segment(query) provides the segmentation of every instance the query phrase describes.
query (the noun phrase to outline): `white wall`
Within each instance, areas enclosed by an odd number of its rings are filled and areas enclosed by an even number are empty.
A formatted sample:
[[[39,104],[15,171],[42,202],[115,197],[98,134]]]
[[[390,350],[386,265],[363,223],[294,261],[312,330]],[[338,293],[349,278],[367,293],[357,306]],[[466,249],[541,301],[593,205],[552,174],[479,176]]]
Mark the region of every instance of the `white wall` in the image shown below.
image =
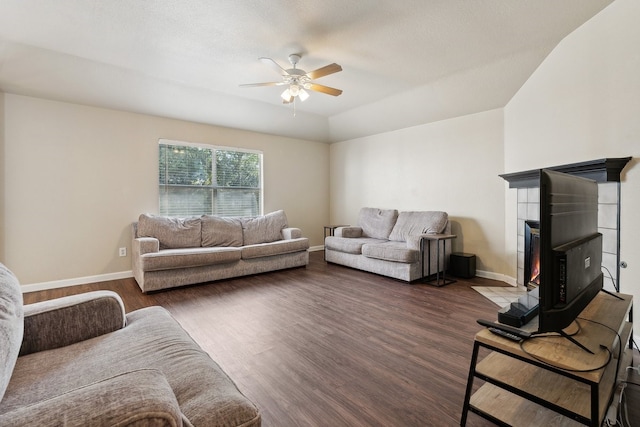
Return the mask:
[[[636,301],[640,296],[640,247],[637,243],[640,227],[637,214],[640,210],[640,50],[640,3],[636,0],[617,0],[562,41],[543,63],[505,108],[505,172],[511,172],[610,157],[634,157],[623,173],[621,189],[621,259],[627,262],[630,267],[621,270],[621,291],[635,295]],[[505,248],[511,259],[515,260],[516,242],[514,190],[507,190]],[[509,260],[510,273],[515,275],[516,261]]]
[[[457,238],[453,242],[453,250],[475,253],[477,257],[477,269],[492,275],[500,276],[505,272],[503,247],[504,243],[504,182],[498,175],[503,169],[503,109],[489,111],[338,143],[331,144],[330,167],[331,223],[355,224],[360,207],[395,208],[399,210],[442,210],[448,212]]]
[[[130,224],[141,212],[158,212],[157,143],[162,138],[262,150],[264,154],[264,213],[285,208],[290,225],[300,227],[315,247],[323,244],[321,225],[328,220],[328,190],[329,148],[326,144],[124,112],[77,105],[9,94],[5,94],[3,106],[5,152],[1,162],[4,169],[4,238],[0,240],[2,262],[14,271],[23,284],[68,280],[131,271],[131,257],[118,258],[118,247],[127,247],[130,253]]]

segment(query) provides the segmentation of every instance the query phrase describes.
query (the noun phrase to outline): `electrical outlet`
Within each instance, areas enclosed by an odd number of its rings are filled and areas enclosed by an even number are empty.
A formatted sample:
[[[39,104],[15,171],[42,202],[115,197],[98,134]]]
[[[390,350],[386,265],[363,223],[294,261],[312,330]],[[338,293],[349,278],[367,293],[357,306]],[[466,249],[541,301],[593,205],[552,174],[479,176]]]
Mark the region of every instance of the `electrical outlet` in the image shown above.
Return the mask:
[[[124,257],[127,256],[127,252],[126,247],[123,247],[119,248],[119,255],[120,257]]]

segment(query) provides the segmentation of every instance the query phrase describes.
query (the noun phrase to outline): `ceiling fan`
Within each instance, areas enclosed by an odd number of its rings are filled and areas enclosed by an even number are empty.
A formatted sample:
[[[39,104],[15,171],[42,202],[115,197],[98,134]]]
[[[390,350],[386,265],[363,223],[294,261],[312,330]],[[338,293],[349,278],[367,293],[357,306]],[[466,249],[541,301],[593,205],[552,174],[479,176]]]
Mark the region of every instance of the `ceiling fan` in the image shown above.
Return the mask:
[[[271,82],[247,84],[241,84],[240,87],[277,86],[288,85],[281,95],[284,104],[288,104],[294,102],[297,96],[301,101],[305,101],[309,96],[308,90],[319,92],[334,96],[339,96],[342,92],[342,90],[314,83],[313,80],[341,71],[342,67],[335,63],[330,64],[313,71],[308,72],[297,68],[297,64],[301,58],[301,54],[291,54],[288,59],[293,68],[285,69],[280,66],[277,62],[270,58],[264,57],[259,58],[260,61],[272,68],[282,76],[282,81],[278,82]]]

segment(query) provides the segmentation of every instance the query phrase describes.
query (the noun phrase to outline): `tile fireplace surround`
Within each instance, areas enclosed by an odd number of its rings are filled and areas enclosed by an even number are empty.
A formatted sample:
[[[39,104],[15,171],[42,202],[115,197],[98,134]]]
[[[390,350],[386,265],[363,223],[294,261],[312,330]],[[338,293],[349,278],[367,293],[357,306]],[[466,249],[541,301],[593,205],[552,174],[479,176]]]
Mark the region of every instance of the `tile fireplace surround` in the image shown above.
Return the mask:
[[[602,261],[605,278],[604,283],[605,289],[615,290],[609,273],[617,283],[619,275],[620,255],[620,173],[632,157],[624,158],[610,158],[547,168],[554,170],[592,179],[598,182],[599,201],[598,216],[598,231],[603,234],[603,257]],[[526,220],[539,221],[539,170],[528,171],[499,175],[509,183],[509,188],[517,188],[517,285],[524,285],[524,224]]]

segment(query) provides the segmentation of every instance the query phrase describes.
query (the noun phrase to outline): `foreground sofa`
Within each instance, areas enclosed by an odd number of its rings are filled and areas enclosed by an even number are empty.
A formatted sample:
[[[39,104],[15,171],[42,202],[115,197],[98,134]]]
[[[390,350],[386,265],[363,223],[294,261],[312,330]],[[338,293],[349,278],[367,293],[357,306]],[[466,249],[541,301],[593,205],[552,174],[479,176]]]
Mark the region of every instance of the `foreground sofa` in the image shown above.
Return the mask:
[[[356,226],[338,227],[333,235],[325,238],[325,257],[326,261],[406,281],[411,282],[445,271],[451,251],[451,240],[445,240],[444,253],[440,242],[440,259],[437,260],[436,241],[428,240],[421,241],[422,237],[437,234],[451,234],[451,226],[446,212],[436,211],[417,211],[399,212],[394,209],[381,209],[365,207],[360,210]]]
[[[261,426],[260,412],[238,389],[229,377],[189,336],[162,307],[150,307],[125,314],[121,298],[111,291],[99,291],[23,306],[20,285],[14,275],[0,263],[0,426],[72,427],[77,426],[221,426]]]
[[[249,218],[233,217],[220,217],[209,215],[182,219],[143,214],[132,226],[132,267],[135,279],[143,292],[153,291],[288,268],[306,266],[309,261],[309,241],[298,228],[289,227],[284,211],[280,210],[263,216]]]

